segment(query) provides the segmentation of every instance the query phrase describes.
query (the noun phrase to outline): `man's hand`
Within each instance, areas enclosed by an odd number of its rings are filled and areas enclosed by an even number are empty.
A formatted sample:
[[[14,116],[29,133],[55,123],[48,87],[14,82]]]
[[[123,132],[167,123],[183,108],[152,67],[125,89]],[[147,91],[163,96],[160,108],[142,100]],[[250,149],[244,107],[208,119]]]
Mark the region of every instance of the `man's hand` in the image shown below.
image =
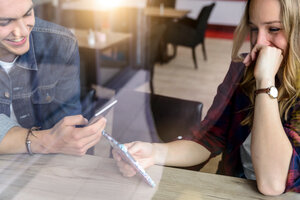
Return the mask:
[[[75,155],[84,155],[88,149],[98,143],[101,137],[103,129],[104,129],[106,124],[106,120],[107,119],[103,118],[92,124],[81,128],[75,127],[81,125],[85,125],[89,122],[81,115],[74,116],[69,116],[64,118],[60,121],[52,128],[44,131],[40,131],[42,134],[36,132],[37,138],[32,137],[32,149],[34,153],[59,153]]]

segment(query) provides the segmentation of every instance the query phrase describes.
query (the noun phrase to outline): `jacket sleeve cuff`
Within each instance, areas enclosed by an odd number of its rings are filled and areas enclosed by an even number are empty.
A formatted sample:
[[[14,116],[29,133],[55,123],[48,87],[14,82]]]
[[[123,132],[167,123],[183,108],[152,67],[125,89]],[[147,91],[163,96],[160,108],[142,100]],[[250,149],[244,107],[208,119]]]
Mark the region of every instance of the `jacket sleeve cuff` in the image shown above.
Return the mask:
[[[11,128],[18,126],[21,126],[18,123],[12,120],[4,114],[0,114],[0,143],[4,137]]]

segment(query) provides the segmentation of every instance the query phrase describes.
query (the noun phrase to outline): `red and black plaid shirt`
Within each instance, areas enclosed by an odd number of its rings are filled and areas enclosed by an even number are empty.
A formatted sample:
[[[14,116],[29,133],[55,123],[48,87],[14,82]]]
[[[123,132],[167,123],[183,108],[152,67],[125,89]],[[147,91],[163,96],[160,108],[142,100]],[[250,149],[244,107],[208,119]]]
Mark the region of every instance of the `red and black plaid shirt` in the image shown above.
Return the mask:
[[[250,127],[241,125],[241,121],[248,115],[250,103],[249,99],[241,90],[239,84],[243,77],[245,66],[241,63],[232,63],[226,76],[222,84],[218,87],[217,94],[214,99],[213,103],[205,118],[201,123],[199,128],[193,132],[193,136],[192,140],[202,145],[210,151],[212,157],[222,153],[222,160],[219,165],[218,173],[234,176],[243,177],[244,173],[241,163],[240,154],[240,147],[251,132]],[[291,191],[300,192],[300,132],[299,128],[300,122],[300,102],[298,98],[297,103],[290,112],[290,116],[288,120],[283,122],[284,129],[293,146],[293,154],[291,160],[286,187],[286,191]]]

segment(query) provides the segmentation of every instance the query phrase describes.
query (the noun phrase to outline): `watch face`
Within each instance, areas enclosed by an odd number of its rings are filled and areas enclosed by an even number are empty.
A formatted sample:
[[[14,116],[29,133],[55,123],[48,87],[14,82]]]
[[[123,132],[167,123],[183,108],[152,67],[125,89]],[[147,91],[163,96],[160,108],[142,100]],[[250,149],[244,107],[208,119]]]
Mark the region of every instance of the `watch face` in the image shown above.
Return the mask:
[[[278,96],[278,89],[277,91],[276,87],[272,86],[273,87],[270,87],[269,95],[274,98],[277,98]]]

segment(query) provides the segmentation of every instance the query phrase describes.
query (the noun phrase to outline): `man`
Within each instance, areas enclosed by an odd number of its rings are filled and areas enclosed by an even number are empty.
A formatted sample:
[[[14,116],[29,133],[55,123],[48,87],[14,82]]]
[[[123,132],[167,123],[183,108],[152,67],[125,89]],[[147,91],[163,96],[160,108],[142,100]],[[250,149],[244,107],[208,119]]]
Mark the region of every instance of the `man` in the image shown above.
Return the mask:
[[[76,40],[72,34],[64,28],[59,26],[34,17],[33,3],[32,0],[0,0],[0,120],[0,154],[15,153],[61,153],[77,155],[84,155],[88,149],[96,144],[100,139],[101,133],[105,126],[105,119],[101,119],[96,123],[79,129],[77,125],[86,125],[88,120],[81,116],[79,72],[79,56]],[[40,130],[32,129],[34,127],[40,127]]]

